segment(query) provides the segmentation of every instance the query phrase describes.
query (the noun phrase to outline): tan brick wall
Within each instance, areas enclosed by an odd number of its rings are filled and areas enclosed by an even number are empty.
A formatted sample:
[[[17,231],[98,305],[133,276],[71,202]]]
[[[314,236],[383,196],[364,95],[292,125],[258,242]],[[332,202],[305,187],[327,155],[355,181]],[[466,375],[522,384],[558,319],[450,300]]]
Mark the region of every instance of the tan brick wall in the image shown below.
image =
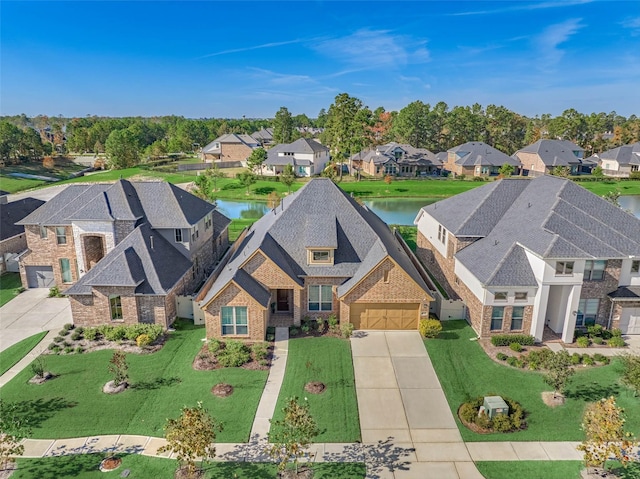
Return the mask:
[[[84,262],[87,272],[106,254],[106,240],[104,234],[96,234],[89,233],[80,235],[81,245],[84,258]]]
[[[341,308],[340,302],[336,295],[336,290],[337,286],[345,282],[348,278],[344,277],[331,278],[323,277],[305,277],[304,289],[300,291],[300,297],[301,313],[302,317],[308,316],[312,319],[323,318],[325,319],[334,314],[340,318]],[[333,285],[333,292],[332,311],[308,311],[308,287],[311,285]]]
[[[25,225],[25,233],[28,247],[30,251],[21,258],[20,267],[21,280],[24,287],[28,287],[25,266],[52,266],[56,285],[59,287],[60,291],[64,291],[73,284],[63,284],[62,280],[60,264],[60,259],[64,258],[69,259],[71,269],[72,281],[74,282],[78,280],[78,275],[73,233],[71,226],[65,226],[66,236],[66,244],[58,245],[56,237],[56,227],[47,227],[47,238],[40,238],[40,227],[36,225]]]
[[[69,297],[72,315],[74,324],[78,326],[96,326],[104,324],[138,324],[138,307],[133,287],[94,287],[92,296],[88,296],[74,295]],[[123,319],[115,321],[111,320],[111,315],[109,297],[111,295],[120,295],[121,297]]]
[[[535,172],[537,174],[530,174],[530,176],[538,176],[543,174],[547,172],[548,170],[546,166],[539,156],[538,154],[527,152],[519,152],[517,155],[522,164],[523,169],[529,170]]]
[[[206,332],[207,338],[222,338],[221,313],[221,307],[226,306],[246,306],[248,318],[248,336],[224,336],[224,338],[230,338],[256,340],[264,340],[266,335],[266,327],[268,316],[268,309],[264,308],[249,295],[234,284],[230,282],[221,292],[215,300],[210,303],[205,310],[205,316]]]
[[[597,322],[605,327],[608,321],[611,308],[611,302],[607,295],[618,288],[622,264],[622,260],[608,260],[607,263],[603,280],[589,281],[583,281],[581,292],[581,299],[600,299]]]
[[[237,144],[221,143],[221,150],[220,161],[243,161],[247,159],[251,154],[253,150],[246,145],[242,144]]]
[[[27,249],[27,243],[26,236],[24,233],[12,237],[0,242],[0,257],[4,258],[4,255],[8,253],[20,253]],[[6,265],[3,260],[0,264],[0,273],[4,273],[6,269]]]
[[[457,251],[458,246],[456,238],[452,235],[448,233],[447,246],[449,258],[445,258],[418,229],[416,254],[418,257],[445,290],[448,296],[452,299],[460,299],[458,292],[454,289],[455,277],[454,269],[455,267],[455,260],[453,257],[454,251]]]

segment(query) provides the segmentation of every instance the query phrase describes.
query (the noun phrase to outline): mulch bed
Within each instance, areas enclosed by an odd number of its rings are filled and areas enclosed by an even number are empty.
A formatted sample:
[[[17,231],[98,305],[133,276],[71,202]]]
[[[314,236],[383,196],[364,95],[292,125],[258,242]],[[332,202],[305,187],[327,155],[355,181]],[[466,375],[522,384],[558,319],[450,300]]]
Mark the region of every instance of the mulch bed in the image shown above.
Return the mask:
[[[323,393],[326,389],[326,385],[324,383],[315,381],[314,382],[310,382],[305,385],[304,390],[312,394],[319,394]]]
[[[463,419],[460,414],[460,409],[462,408],[462,404],[458,409],[457,413],[458,417],[463,425],[468,429],[476,433],[481,434],[489,434],[494,433],[494,431],[490,429],[480,428],[477,424],[468,422]]]
[[[488,338],[477,340],[487,355],[493,360],[499,364],[506,365],[505,361],[497,359],[497,353],[503,353],[508,356],[513,356],[517,358],[521,355],[537,350],[548,349],[547,347],[542,345],[524,346],[523,347],[521,352],[514,352],[509,347],[501,346],[494,346]]]
[[[28,381],[30,385],[31,384],[39,385],[43,384],[47,381],[54,378],[55,376],[50,372],[46,372],[41,376],[34,376]]]
[[[232,395],[234,391],[234,389],[232,385],[224,383],[219,383],[214,386],[211,391],[215,396],[223,398]]]
[[[342,335],[339,326],[333,330],[327,325],[325,325],[323,330],[319,330],[315,327],[309,327],[309,330],[306,332],[297,326],[294,329],[290,328],[289,333],[289,337],[292,338],[317,337],[331,337],[342,338]],[[315,326],[314,321],[309,323]]]
[[[554,408],[563,405],[565,402],[565,398],[560,395],[555,395],[555,393],[551,391],[545,391],[541,393],[542,399],[546,406]]]
[[[195,370],[214,370],[224,368],[218,362],[214,354],[209,351],[207,343],[203,345],[195,358],[192,365]],[[271,365],[271,361],[273,357],[273,343],[270,343],[267,350],[266,364],[262,364],[254,358],[252,352],[250,361],[241,366],[241,368],[251,370],[268,370]],[[247,346],[251,347],[253,343],[247,342]]]
[[[118,468],[122,463],[122,459],[114,457],[110,457],[105,459],[100,463],[100,470],[103,472],[111,471]]]
[[[82,347],[84,353],[108,349],[111,350],[120,350],[127,353],[142,354],[150,354],[159,351],[163,346],[167,338],[167,334],[160,335],[153,344],[142,347],[138,347],[135,341],[124,340],[118,341],[110,341],[103,339],[92,341],[85,339],[75,340],[71,339],[71,334],[65,336],[63,342],[57,343],[62,349],[57,353],[47,349],[42,354],[57,354],[61,355],[70,354],[78,354],[74,351],[79,347]],[[75,350],[71,353],[65,353],[64,348],[66,347],[65,342]]]

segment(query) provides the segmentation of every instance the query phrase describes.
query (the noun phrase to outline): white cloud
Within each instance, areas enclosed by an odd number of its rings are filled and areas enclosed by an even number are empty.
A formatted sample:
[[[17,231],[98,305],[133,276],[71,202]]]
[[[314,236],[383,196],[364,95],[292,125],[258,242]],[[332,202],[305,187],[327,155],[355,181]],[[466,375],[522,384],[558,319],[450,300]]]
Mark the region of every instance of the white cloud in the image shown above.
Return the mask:
[[[249,70],[254,72],[262,79],[270,82],[275,85],[291,85],[302,84],[315,83],[313,79],[308,75],[290,74],[280,73],[265,69],[249,67]]]
[[[350,35],[322,41],[312,46],[313,49],[323,55],[358,69],[370,69],[384,67],[401,67],[409,64],[424,63],[430,60],[429,52],[426,47],[426,40],[420,40],[416,41],[406,36],[395,34],[387,30],[379,30],[361,29]]]
[[[460,16],[481,15],[507,13],[518,11],[524,11],[539,10],[579,5],[589,3],[595,0],[564,0],[562,1],[554,1],[534,3],[527,3],[523,2],[519,4],[509,6],[495,9],[475,11],[461,12],[451,14],[448,16]]]
[[[621,22],[621,25],[626,28],[630,29],[633,36],[640,35],[640,17],[638,17],[634,18],[626,19],[625,21]]]
[[[564,55],[564,51],[559,47],[564,43],[573,35],[577,33],[582,28],[586,26],[580,23],[582,19],[578,18],[573,18],[560,23],[551,25],[544,30],[541,34],[534,38],[534,42],[538,50],[539,58],[541,62],[539,66],[547,68],[558,64]]]
[[[249,51],[260,49],[270,48],[293,44],[300,43],[306,41],[301,39],[294,40],[278,42],[274,42],[240,48],[224,50],[200,56],[198,59],[202,59],[205,58],[244,52]]]

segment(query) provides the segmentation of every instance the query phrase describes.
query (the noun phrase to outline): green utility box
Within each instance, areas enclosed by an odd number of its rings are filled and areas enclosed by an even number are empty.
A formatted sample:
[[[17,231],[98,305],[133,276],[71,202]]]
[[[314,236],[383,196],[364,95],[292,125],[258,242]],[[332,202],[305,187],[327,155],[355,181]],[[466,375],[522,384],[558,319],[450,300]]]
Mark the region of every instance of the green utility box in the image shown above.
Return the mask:
[[[484,398],[483,409],[490,419],[493,419],[496,415],[503,414],[508,415],[509,411],[509,407],[502,397],[498,396],[489,396]]]

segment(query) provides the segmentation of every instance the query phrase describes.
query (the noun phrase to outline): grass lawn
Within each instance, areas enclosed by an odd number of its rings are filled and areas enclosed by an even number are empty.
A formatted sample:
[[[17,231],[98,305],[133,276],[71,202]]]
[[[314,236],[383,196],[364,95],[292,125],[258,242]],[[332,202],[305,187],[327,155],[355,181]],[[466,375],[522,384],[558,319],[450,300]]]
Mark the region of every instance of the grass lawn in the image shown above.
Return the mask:
[[[580,479],[580,472],[584,467],[583,461],[518,461],[498,462],[476,462],[477,468],[486,479],[511,479],[515,478],[522,479]],[[620,479],[637,479],[640,475],[640,463],[630,463],[626,469],[622,468],[617,462],[613,461],[607,464],[607,468],[613,468]]]
[[[54,168],[46,168],[42,166],[42,161],[23,163],[19,165],[8,165],[0,169],[0,189],[13,193],[27,189],[46,185],[57,184],[40,180],[13,177],[7,175],[10,173],[20,173],[52,177],[62,179],[66,179],[72,173],[82,170],[84,167],[69,161],[62,162],[58,162]]]
[[[110,434],[135,434],[162,437],[166,418],[177,418],[183,405],[193,406],[201,400],[211,415],[223,423],[224,429],[218,436],[219,442],[244,442],[248,440],[256,409],[266,381],[267,371],[255,371],[233,368],[210,371],[197,371],[192,368],[192,361],[200,348],[205,334],[204,327],[180,322],[180,327],[174,332],[161,350],[149,355],[127,354],[131,387],[123,393],[112,396],[102,393],[102,387],[111,377],[107,368],[113,352],[107,350],[78,355],[46,356],[46,369],[59,376],[41,386],[29,385],[30,371],[25,370],[0,390],[3,400],[18,403],[20,412],[29,419],[33,438],[61,438]],[[234,385],[234,394],[227,398],[217,398],[210,393],[211,388],[220,381]]]
[[[302,400],[307,397],[310,407],[310,411],[321,431],[314,442],[353,442],[360,441],[360,430],[351,351],[349,341],[337,338],[323,337],[308,337],[289,340],[289,346],[287,364],[284,380],[277,403],[274,420],[282,419],[286,399],[295,396]],[[312,381],[320,381],[326,385],[326,390],[320,394],[310,394],[304,390],[305,384]],[[307,368],[307,362],[312,362],[311,368]]]
[[[28,353],[46,336],[47,332],[44,331],[24,339],[8,348],[0,353],[0,376],[2,375],[12,367]]]
[[[247,227],[251,226],[258,219],[233,219],[229,226],[229,240],[231,243],[235,241],[243,230]]]
[[[11,479],[54,479],[71,477],[81,479],[117,478],[126,468],[131,471],[130,477],[140,478],[173,479],[177,461],[164,458],[138,455],[119,455],[123,462],[119,468],[111,472],[104,473],[99,470],[100,463],[105,456],[104,454],[85,454],[33,459],[17,459],[18,468]],[[243,462],[236,463],[228,462],[210,462],[204,466],[207,479],[272,479],[276,477],[277,470],[275,464]],[[328,479],[337,477],[347,479],[360,479],[365,477],[365,465],[361,463],[317,463],[313,465],[315,479]]]
[[[610,365],[579,371],[574,375],[566,393],[567,399],[565,405],[551,409],[542,402],[541,392],[552,389],[545,384],[541,373],[514,369],[508,366],[495,363],[484,352],[478,343],[468,340],[476,336],[472,329],[463,321],[443,321],[443,332],[438,339],[426,340],[426,346],[453,413],[465,441],[581,441],[584,437],[580,427],[583,411],[586,403],[614,395],[618,405],[625,409],[627,416],[627,430],[637,433],[640,429],[640,403],[631,390],[619,384],[619,361],[613,361]],[[527,413],[528,430],[508,434],[477,434],[462,426],[457,417],[457,408],[467,400],[481,395],[505,395],[521,403]]]
[[[22,286],[20,277],[19,273],[5,273],[0,276],[0,306],[2,306],[19,294],[19,291]]]

